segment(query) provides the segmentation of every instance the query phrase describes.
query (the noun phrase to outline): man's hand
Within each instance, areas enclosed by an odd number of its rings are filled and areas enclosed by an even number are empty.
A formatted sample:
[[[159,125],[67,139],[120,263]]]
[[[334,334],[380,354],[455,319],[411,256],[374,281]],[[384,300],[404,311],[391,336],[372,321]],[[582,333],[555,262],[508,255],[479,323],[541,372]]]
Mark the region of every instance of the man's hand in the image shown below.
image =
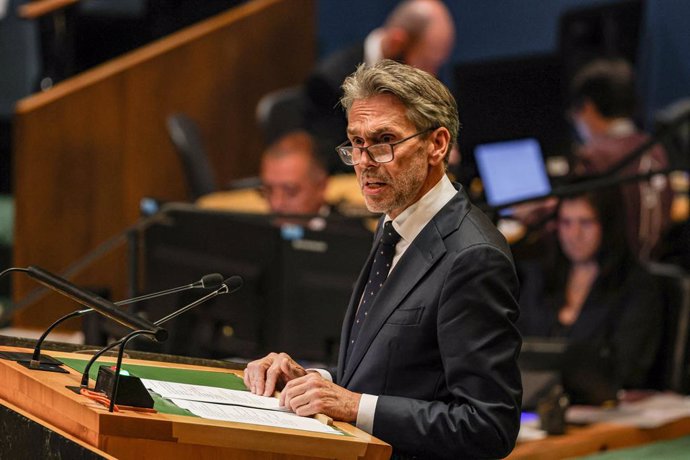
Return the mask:
[[[319,413],[326,415],[336,420],[350,422],[356,421],[361,394],[352,392],[325,379],[317,373],[309,373],[302,377],[291,380],[286,384],[280,395],[280,404],[289,408],[298,415],[307,416]]]
[[[267,396],[271,396],[277,388],[281,388],[292,379],[306,375],[305,369],[294,361],[290,356],[284,353],[272,353],[260,359],[250,362],[244,371],[244,382],[246,386],[252,393]]]

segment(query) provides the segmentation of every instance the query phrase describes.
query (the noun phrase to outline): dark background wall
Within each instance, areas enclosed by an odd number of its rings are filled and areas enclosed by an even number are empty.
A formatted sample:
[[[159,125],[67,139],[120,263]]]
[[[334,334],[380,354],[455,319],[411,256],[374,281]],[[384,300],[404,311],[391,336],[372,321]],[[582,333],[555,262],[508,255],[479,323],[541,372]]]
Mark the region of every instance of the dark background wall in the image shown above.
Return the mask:
[[[561,15],[573,9],[617,4],[619,0],[445,0],[455,19],[457,32],[457,43],[452,56],[451,65],[554,53],[558,51],[559,21]],[[654,111],[681,97],[690,95],[690,28],[687,23],[690,16],[690,2],[683,0],[647,0],[642,3],[643,16],[641,25],[642,43],[638,72],[645,111],[644,119],[649,121]],[[338,0],[319,0],[318,5],[318,53],[322,56],[342,46],[362,40],[370,30],[378,26],[398,1],[394,0],[352,0],[345,2]],[[443,76],[446,81],[452,78],[452,71],[447,68]]]
[[[553,52],[556,46],[558,19],[561,13],[572,8],[593,5],[611,4],[618,0],[550,0],[546,1],[530,0],[446,0],[445,2],[455,19],[458,39],[451,59],[455,62],[463,62],[532,54]],[[319,53],[326,54],[346,43],[354,43],[366,36],[369,31],[382,23],[389,11],[399,4],[398,0],[352,0],[345,2],[338,0],[319,0],[318,5],[318,29]]]

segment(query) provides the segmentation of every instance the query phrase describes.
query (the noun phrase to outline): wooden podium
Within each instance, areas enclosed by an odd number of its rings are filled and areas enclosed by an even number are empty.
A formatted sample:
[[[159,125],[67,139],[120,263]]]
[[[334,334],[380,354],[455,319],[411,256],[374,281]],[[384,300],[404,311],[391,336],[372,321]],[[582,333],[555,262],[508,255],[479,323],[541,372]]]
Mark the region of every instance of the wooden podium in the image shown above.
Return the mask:
[[[345,436],[220,421],[176,415],[127,411],[109,413],[106,407],[84,396],[76,394],[66,386],[79,386],[81,374],[65,366],[69,373],[64,374],[30,370],[16,362],[2,359],[0,363],[0,402],[18,409],[51,430],[69,435],[78,442],[91,446],[106,455],[120,459],[161,458],[172,459],[211,458],[256,459],[388,459],[392,451],[389,445],[346,423],[336,422],[335,426],[346,432]],[[127,363],[231,373],[241,375],[241,371],[217,368],[129,359]],[[43,353],[56,357],[89,358],[81,354],[54,351]],[[0,350],[27,352],[24,348],[1,346]]]

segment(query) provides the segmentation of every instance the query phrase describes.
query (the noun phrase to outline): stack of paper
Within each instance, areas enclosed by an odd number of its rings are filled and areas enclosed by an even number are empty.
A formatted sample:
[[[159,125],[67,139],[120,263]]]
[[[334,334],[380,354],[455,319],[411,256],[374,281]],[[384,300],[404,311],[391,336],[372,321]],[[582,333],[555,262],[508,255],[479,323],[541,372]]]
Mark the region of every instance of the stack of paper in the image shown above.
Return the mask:
[[[568,423],[583,424],[605,422],[629,425],[641,428],[655,428],[679,419],[690,416],[690,398],[686,396],[672,393],[657,393],[639,401],[631,402],[622,402],[614,408],[607,408],[587,406],[573,406],[567,410],[566,419]]]
[[[342,432],[315,419],[296,415],[286,408],[280,407],[278,398],[255,395],[246,391],[233,390],[207,386],[169,382],[147,379],[140,379],[146,388],[171,401],[178,406],[188,410],[199,417],[233,422],[254,424],[275,427],[295,429],[331,434],[343,435]]]

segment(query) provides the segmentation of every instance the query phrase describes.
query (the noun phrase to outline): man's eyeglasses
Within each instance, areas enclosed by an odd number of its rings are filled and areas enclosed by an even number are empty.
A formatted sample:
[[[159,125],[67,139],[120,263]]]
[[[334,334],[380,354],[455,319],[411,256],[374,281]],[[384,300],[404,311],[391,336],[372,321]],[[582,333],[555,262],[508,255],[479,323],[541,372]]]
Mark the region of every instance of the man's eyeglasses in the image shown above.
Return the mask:
[[[336,150],[343,162],[347,165],[358,165],[361,161],[362,154],[365,150],[371,160],[377,163],[384,163],[391,162],[394,158],[394,146],[395,146],[420,135],[431,131],[436,128],[427,128],[398,141],[390,143],[382,143],[371,145],[367,147],[355,147],[351,145],[346,145],[350,141],[346,141],[337,147]]]

